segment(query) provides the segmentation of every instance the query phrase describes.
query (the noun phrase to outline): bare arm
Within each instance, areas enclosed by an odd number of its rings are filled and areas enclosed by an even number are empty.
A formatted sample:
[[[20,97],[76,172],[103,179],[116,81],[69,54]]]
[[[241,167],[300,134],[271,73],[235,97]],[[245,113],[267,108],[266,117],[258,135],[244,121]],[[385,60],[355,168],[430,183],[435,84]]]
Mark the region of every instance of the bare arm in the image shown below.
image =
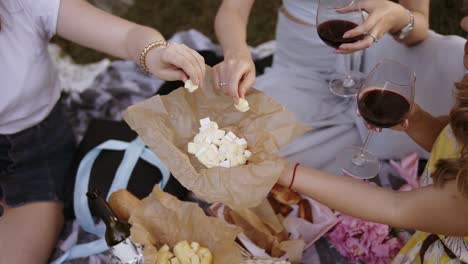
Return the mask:
[[[164,40],[164,38],[159,32],[154,29],[136,24],[107,13],[93,6],[86,1],[80,0],[62,0],[60,5],[57,29],[58,34],[63,37],[78,44],[124,59],[129,59],[139,63],[139,57],[143,49],[150,43],[154,41]],[[187,76],[197,83],[201,83],[204,75],[205,67],[204,60],[199,54],[183,45],[175,44],[174,47],[153,49],[148,53],[147,60],[147,64],[153,74],[163,79],[172,80],[182,80],[187,78]]]
[[[410,228],[433,233],[457,236],[468,236],[468,199],[458,192],[455,181],[447,182],[441,189],[430,186],[407,192],[394,191],[371,185],[365,182],[344,176],[340,176],[300,166],[297,172],[293,187],[297,191],[313,198],[327,206],[336,210],[360,219],[386,224],[393,227]],[[292,177],[292,166],[290,165],[280,178],[279,183],[284,186],[288,186]]]
[[[216,35],[225,55],[232,53],[236,53],[248,51],[248,47],[246,41],[247,24],[248,22],[251,9],[255,0],[224,0],[219,9],[215,19],[215,29]]]
[[[255,81],[255,67],[246,40],[247,25],[250,13],[254,0],[224,0],[221,5],[216,16],[215,23],[215,31],[224,53],[224,61],[214,67],[214,85],[221,88],[237,102],[239,98],[243,98],[247,90],[252,86]],[[220,83],[226,83],[221,86]]]
[[[405,132],[419,145],[427,151],[430,152],[432,148],[433,144],[443,129],[448,125],[449,121],[448,116],[435,117],[425,111],[415,104],[413,112],[410,117],[408,121],[408,126]]]

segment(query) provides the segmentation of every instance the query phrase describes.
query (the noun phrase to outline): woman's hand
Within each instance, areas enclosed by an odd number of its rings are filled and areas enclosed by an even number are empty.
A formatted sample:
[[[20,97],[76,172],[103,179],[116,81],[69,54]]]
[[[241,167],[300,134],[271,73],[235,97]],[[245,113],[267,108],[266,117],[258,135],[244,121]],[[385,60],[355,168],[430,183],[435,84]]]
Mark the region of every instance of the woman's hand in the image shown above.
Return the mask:
[[[348,12],[359,11],[359,9],[368,13],[369,15],[363,24],[347,32],[342,36],[345,38],[350,38],[362,35],[366,35],[363,39],[354,43],[342,44],[337,51],[339,53],[350,53],[368,48],[375,42],[379,40],[385,33],[389,32],[391,33],[398,32],[408,24],[410,20],[410,16],[407,9],[401,5],[387,0],[365,0],[341,9],[340,12]]]
[[[190,79],[197,85],[201,85],[203,82],[205,74],[205,65],[204,58],[199,53],[183,44],[172,43],[165,47],[158,47],[149,51],[146,58],[146,63],[151,73],[161,79],[171,81],[181,80],[185,82],[186,80]]]
[[[243,98],[248,89],[254,84],[256,76],[255,66],[249,51],[248,49],[240,52],[232,53],[226,52],[224,61],[214,66],[214,86],[222,89],[225,93],[234,98],[235,102],[238,102],[239,98]]]

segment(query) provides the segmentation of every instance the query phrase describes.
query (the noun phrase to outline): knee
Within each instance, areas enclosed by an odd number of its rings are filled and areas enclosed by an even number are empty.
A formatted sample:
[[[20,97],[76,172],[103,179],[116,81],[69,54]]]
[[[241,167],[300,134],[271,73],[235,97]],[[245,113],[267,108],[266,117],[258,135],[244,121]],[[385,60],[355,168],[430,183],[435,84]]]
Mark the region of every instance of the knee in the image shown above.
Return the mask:
[[[10,208],[5,210],[4,214],[0,219],[0,253],[0,263],[13,263],[24,264],[36,263],[40,264],[44,263],[48,263],[58,238],[63,225],[62,205],[57,203],[34,203],[15,208]]]

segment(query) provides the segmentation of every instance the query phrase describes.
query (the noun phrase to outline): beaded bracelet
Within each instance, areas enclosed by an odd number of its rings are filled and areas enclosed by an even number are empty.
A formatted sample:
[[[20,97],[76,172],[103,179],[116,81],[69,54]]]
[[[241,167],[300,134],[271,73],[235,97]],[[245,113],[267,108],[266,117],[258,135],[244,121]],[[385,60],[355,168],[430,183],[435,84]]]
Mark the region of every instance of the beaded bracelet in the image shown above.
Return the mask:
[[[146,58],[149,51],[154,48],[161,47],[165,47],[169,44],[167,42],[163,40],[158,40],[160,41],[156,41],[152,42],[146,46],[143,50],[140,55],[139,62],[140,66],[145,72],[150,73],[150,72],[146,64]]]

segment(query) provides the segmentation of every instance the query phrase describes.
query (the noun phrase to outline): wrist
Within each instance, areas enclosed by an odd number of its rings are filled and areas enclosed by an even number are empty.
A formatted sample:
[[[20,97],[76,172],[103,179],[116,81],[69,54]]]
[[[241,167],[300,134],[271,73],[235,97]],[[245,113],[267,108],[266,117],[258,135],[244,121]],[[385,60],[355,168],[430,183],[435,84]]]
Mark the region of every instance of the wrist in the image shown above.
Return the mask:
[[[243,46],[235,48],[229,49],[224,50],[224,55],[225,59],[232,59],[245,58],[252,59],[250,51],[247,45],[243,45]]]
[[[423,114],[424,111],[416,104],[414,104],[411,110],[410,114],[408,118],[408,128],[406,132],[409,133],[411,132],[414,127],[418,127],[418,123],[421,122]]]
[[[404,6],[399,6],[400,8],[400,13],[401,15],[395,20],[395,24],[390,30],[390,31],[394,36],[395,37],[399,39],[403,39],[407,37],[412,31],[414,27],[414,15],[410,10],[403,7]]]
[[[295,164],[294,163],[286,162],[286,164],[282,172],[278,181],[279,184],[285,187],[289,187],[290,183],[291,183],[294,169]]]

